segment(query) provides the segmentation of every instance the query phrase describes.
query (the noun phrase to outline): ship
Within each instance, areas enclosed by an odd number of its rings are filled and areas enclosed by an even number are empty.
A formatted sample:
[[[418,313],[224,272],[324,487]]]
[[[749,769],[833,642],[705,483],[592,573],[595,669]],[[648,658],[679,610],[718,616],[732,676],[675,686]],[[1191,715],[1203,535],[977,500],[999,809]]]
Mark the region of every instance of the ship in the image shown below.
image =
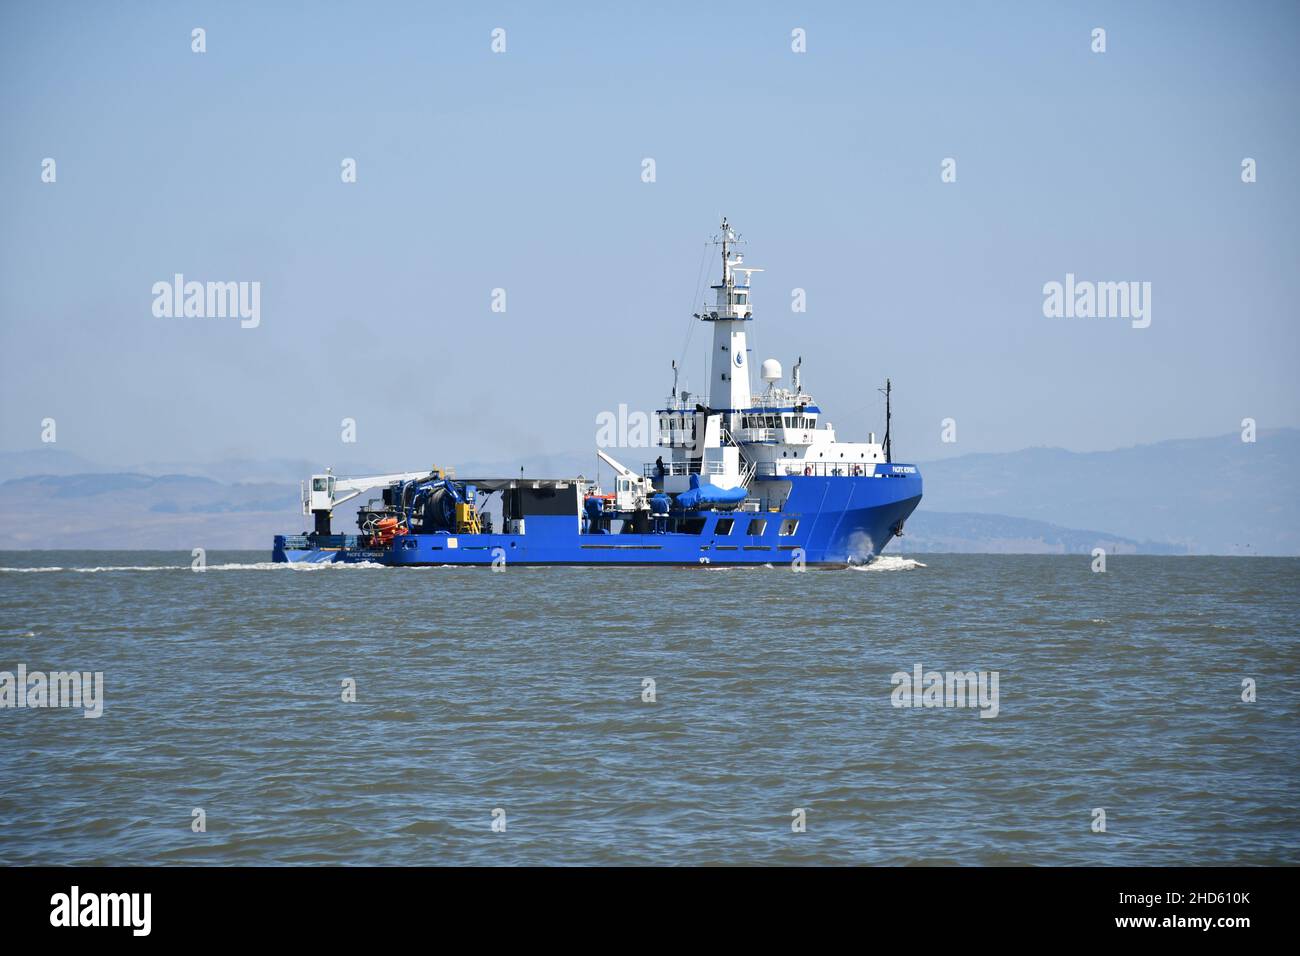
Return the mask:
[[[892,383],[886,378],[884,440],[842,441],[802,381],[802,357],[792,365],[788,381],[778,360],[766,359],[759,364],[760,392],[753,391],[748,330],[754,319],[751,283],[760,269],[746,266],[738,232],[724,218],[714,242],[720,247],[721,277],[711,288],[715,299],[692,316],[712,331],[707,394],[679,389],[676,361],[670,397],[656,413],[658,456],[637,471],[598,448],[597,457],[612,469],[612,485],[605,489],[598,478],[471,477],[458,477],[451,468],[358,477],[335,476],[330,468],[302,483],[302,514],[314,519],[311,531],[274,536],[273,562],[366,563],[396,567],[427,566],[606,565],[843,567],[870,563],[898,536],[923,495],[918,466],[893,461],[891,430]],[[357,533],[339,535],[331,530],[334,509],[369,492],[378,492],[356,511]]]

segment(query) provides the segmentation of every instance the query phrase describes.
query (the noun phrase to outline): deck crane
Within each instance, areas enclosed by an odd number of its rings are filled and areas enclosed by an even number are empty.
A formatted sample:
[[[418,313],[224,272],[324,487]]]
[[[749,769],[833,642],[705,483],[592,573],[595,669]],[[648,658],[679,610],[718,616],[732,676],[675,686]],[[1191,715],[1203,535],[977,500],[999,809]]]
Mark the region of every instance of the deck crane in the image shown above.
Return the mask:
[[[312,514],[316,520],[314,530],[317,535],[327,535],[331,534],[330,523],[333,508],[355,498],[370,489],[429,477],[437,473],[429,471],[398,473],[365,477],[340,479],[333,475],[330,468],[325,473],[313,475],[310,481],[310,489],[303,483],[302,492],[303,515]]]
[[[603,451],[598,449],[597,456],[616,471],[615,490],[615,502],[620,509],[637,510],[646,507],[646,499],[653,490],[651,482],[637,474]]]

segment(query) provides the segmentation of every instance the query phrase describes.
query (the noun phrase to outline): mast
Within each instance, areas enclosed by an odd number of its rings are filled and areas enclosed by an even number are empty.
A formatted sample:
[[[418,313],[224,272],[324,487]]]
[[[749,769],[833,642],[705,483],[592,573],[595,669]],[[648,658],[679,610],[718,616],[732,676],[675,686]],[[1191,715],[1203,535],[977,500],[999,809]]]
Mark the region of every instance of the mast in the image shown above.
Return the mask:
[[[727,284],[729,276],[728,251],[728,240],[729,226],[727,218],[724,215],[721,225],[721,247],[722,269],[722,282],[724,286]]]
[[[891,395],[892,387],[890,379],[887,378],[886,385],[884,390],[886,399],[886,428],[884,440],[884,450],[887,463],[892,463],[892,447],[890,425],[891,427]]]

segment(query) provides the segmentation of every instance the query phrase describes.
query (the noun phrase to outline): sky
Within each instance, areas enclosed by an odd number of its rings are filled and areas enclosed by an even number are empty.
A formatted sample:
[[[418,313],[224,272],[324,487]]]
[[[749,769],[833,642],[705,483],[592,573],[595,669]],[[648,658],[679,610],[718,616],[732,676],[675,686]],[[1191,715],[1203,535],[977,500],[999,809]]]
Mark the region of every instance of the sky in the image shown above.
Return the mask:
[[[1296,376],[1300,198],[1297,187],[1300,6],[1294,3],[576,4],[86,3],[3,4],[0,23],[0,451],[40,448],[44,419],[56,421],[56,447],[106,464],[236,457],[364,460],[399,468],[593,448],[600,412],[659,407],[680,361],[685,388],[706,388],[709,333],[690,318],[718,269],[708,242],[725,214],[746,239],[747,265],[754,266],[753,360],[803,358],[803,382],[846,441],[884,430],[879,384],[893,379],[896,461],[1047,445],[1086,451],[1238,431],[1247,416],[1263,428],[1300,425],[1300,376]],[[260,321],[155,316],[155,285],[181,273],[188,281],[260,283]],[[1044,284],[1077,280],[1150,283],[1150,322],[1044,315]],[[1243,159],[1255,159],[1256,182],[1242,182]],[[342,182],[343,160],[356,160],[356,182]],[[806,312],[791,310],[793,289],[805,290]],[[343,443],[343,418],[355,420],[355,443]],[[205,30],[206,52],[192,51],[194,28]],[[492,311],[493,289],[505,289],[505,312]],[[806,53],[792,50],[793,30],[804,30]]]

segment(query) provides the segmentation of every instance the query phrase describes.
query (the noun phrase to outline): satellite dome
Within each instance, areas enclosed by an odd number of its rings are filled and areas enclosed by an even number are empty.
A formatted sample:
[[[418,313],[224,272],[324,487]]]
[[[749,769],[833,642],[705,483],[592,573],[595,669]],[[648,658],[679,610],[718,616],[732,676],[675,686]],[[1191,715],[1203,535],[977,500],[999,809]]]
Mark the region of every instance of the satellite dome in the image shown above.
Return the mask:
[[[779,381],[782,377],[782,369],[778,360],[769,358],[763,361],[761,367],[761,377],[766,382],[774,382]]]

